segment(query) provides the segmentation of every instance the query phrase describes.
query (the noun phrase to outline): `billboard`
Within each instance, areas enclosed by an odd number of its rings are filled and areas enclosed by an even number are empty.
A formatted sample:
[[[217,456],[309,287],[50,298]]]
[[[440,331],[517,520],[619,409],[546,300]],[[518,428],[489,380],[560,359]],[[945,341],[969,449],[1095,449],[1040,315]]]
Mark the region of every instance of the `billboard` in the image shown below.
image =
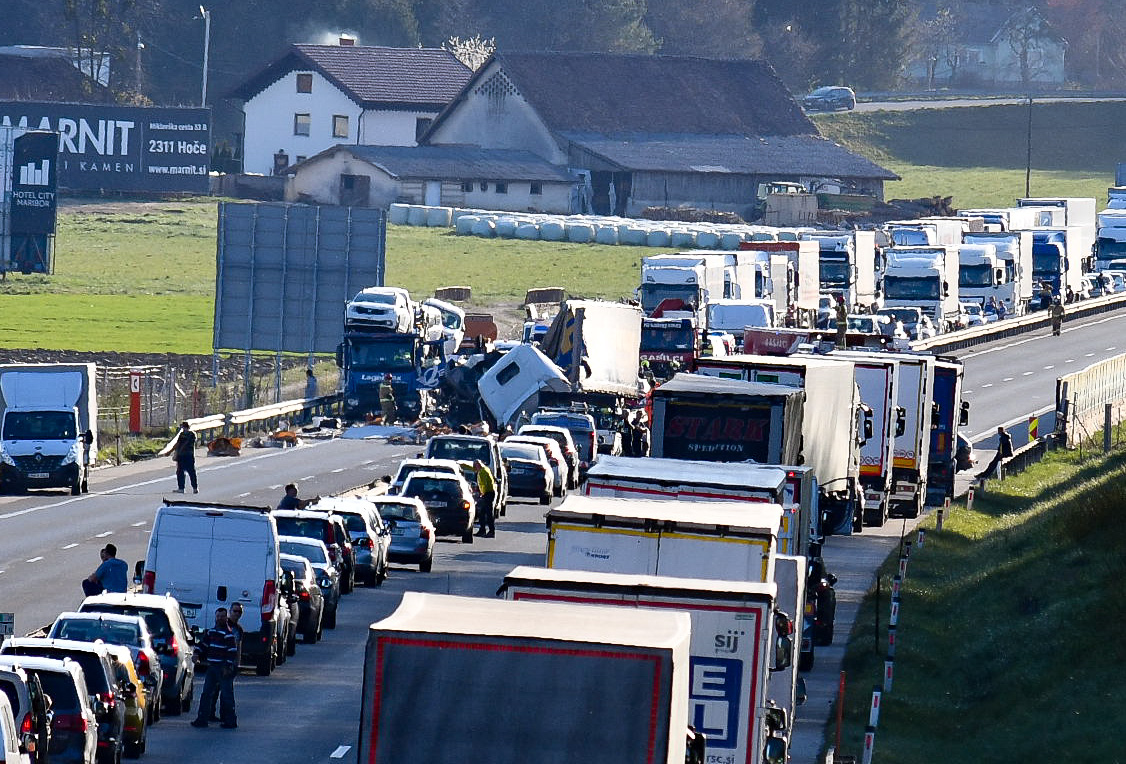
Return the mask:
[[[211,109],[27,102],[0,102],[0,126],[58,132],[57,187],[74,191],[185,192],[206,193],[209,189],[211,141]]]
[[[35,131],[25,133],[13,140],[12,181],[9,228],[12,234],[55,234],[57,202],[56,182],[58,135],[52,132]]]
[[[333,353],[343,337],[344,304],[362,288],[383,285],[386,230],[386,213],[384,209],[275,203],[219,203],[216,292],[213,349],[310,353]]]

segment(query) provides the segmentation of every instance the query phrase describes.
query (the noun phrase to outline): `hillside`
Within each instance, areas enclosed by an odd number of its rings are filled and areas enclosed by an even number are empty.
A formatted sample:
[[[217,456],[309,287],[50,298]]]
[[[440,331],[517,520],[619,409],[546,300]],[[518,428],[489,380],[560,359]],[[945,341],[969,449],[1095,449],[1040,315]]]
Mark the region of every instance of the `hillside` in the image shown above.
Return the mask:
[[[886,184],[886,198],[913,198],[927,196],[954,196],[954,207],[1004,206],[1025,195],[1025,172],[1028,161],[1029,111],[1027,105],[997,105],[980,107],[828,114],[815,117],[819,129],[828,137],[897,172],[904,180]],[[1091,196],[1103,203],[1108,185],[1113,185],[1116,162],[1126,161],[1126,133],[1120,128],[1126,119],[1126,102],[1033,103],[1031,140],[1031,195]]]
[[[1126,704],[1120,702],[1126,681],[1121,672],[1126,646],[1117,633],[1126,619],[1126,603],[1120,588],[1126,569],[1126,528],[1121,521],[1121,508],[1126,497],[1126,454],[1119,450],[1106,459],[1086,448],[1082,463],[1077,452],[1058,451],[1020,475],[989,483],[987,491],[977,495],[972,511],[956,505],[939,534],[930,516],[924,549],[912,552],[902,594],[893,689],[883,699],[874,757],[883,764],[968,761],[979,763],[1055,760],[1106,762],[1124,761],[1120,731],[1126,728]],[[882,678],[884,642],[873,651],[874,600],[870,596],[856,622],[844,666],[850,682],[843,752],[860,752],[873,683]],[[887,624],[888,595],[897,562],[891,559],[882,572],[881,625]]]

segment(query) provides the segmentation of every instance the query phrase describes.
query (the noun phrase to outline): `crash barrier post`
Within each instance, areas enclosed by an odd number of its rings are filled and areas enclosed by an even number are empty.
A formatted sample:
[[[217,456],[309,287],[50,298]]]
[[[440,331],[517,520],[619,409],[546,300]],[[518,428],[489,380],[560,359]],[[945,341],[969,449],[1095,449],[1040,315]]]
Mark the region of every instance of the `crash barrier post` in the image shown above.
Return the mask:
[[[869,725],[865,730],[863,755],[862,758],[862,764],[871,764],[873,755],[875,735],[875,728]]]
[[[891,595],[893,599],[898,599],[900,595],[902,583],[902,577],[897,574],[893,576],[892,583],[892,591]]]
[[[894,671],[894,659],[890,658],[885,660],[884,665],[884,671],[883,690],[886,694],[891,691],[892,687]]]
[[[926,533],[925,529],[921,527],[917,529],[917,537],[916,544],[917,548],[922,549],[924,546]]]
[[[891,602],[889,617],[889,626],[897,626],[898,622],[900,606],[900,598],[894,597]]]
[[[888,626],[887,657],[894,659],[896,650],[897,632],[897,626]]]
[[[878,724],[880,710],[880,706],[882,694],[882,688],[878,685],[873,687],[870,707],[869,720],[868,725],[874,729]]]

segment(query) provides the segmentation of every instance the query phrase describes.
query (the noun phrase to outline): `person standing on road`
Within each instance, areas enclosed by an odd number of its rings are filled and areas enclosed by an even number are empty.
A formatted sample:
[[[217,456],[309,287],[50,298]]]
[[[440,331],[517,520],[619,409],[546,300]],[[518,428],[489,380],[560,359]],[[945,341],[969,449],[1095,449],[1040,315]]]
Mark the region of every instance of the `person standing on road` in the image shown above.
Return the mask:
[[[174,493],[185,493],[185,476],[189,478],[193,493],[198,494],[198,489],[195,460],[196,435],[191,430],[188,422],[184,421],[181,425],[181,429],[173,447],[173,458],[176,463],[177,488]]]
[[[242,650],[245,632],[239,623],[244,611],[242,602],[236,601],[231,604],[227,621],[235,633],[237,642],[237,653],[235,661],[235,673],[241,664]],[[216,713],[216,709],[219,698],[218,694],[214,694],[210,705],[208,721],[217,722],[223,721]]]
[[[837,300],[835,308],[836,326],[836,346],[842,349],[847,346],[846,334],[847,330],[847,322],[848,310],[843,295],[837,295]]]
[[[227,609],[220,607],[215,610],[215,625],[204,633],[200,641],[199,649],[208,664],[202,693],[200,698],[197,717],[191,723],[192,727],[203,728],[208,727],[208,715],[214,704],[214,698],[218,695],[221,726],[224,730],[237,728],[237,721],[233,690],[234,675],[237,671],[239,647],[237,632],[229,623]]]
[[[318,387],[317,380],[311,367],[306,369],[306,377],[305,398],[308,399],[318,397]]]
[[[383,424],[390,425],[398,420],[397,409],[392,382],[392,375],[388,373],[384,377],[383,381],[379,387],[379,397],[381,408]]]
[[[1011,434],[1008,433],[1003,426],[998,426],[997,432],[998,440],[998,445],[997,452],[984,471],[978,474],[978,480],[982,481],[998,472],[1003,460],[1012,457],[1014,453]]]
[[[100,552],[101,562],[97,569],[87,578],[82,581],[82,588],[86,596],[93,596],[104,592],[121,593],[127,592],[128,586],[128,566],[124,561],[117,558],[117,547],[111,543],[105,546]]]
[[[474,462],[475,475],[479,494],[476,507],[479,518],[479,530],[476,535],[483,537],[495,537],[494,512],[494,504],[496,496],[495,479],[489,468],[479,459]]]
[[[1057,296],[1051,305],[1051,318],[1052,332],[1054,336],[1060,336],[1062,328],[1062,324],[1064,317],[1064,307]]]

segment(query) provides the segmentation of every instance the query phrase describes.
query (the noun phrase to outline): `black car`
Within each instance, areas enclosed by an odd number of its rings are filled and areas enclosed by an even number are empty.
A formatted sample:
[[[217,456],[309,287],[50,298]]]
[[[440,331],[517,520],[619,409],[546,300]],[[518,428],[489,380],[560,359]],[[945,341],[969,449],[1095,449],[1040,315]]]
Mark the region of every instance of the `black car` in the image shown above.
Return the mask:
[[[855,92],[850,88],[842,86],[827,86],[818,88],[802,98],[802,104],[805,109],[822,111],[833,110],[851,110],[855,108],[856,102]]]
[[[298,607],[297,630],[302,636],[304,642],[308,644],[315,643],[321,638],[324,613],[324,599],[314,571],[311,564],[305,557],[282,553],[281,558],[283,573],[291,588]]]
[[[324,604],[323,626],[332,629],[336,628],[338,606],[341,596],[341,577],[339,565],[329,558],[323,542],[303,537],[289,537],[281,536],[279,540],[279,550],[284,553],[304,557],[311,565],[315,579],[323,596]]]

